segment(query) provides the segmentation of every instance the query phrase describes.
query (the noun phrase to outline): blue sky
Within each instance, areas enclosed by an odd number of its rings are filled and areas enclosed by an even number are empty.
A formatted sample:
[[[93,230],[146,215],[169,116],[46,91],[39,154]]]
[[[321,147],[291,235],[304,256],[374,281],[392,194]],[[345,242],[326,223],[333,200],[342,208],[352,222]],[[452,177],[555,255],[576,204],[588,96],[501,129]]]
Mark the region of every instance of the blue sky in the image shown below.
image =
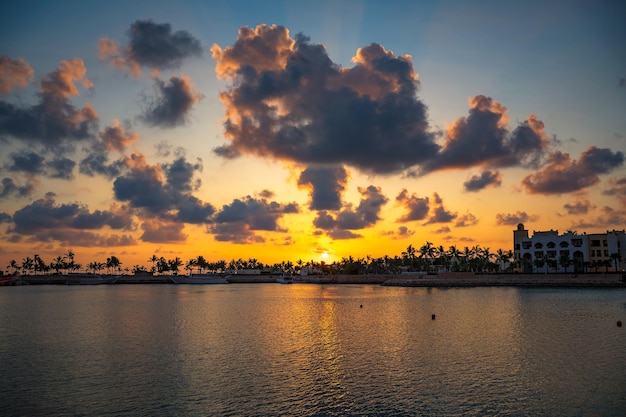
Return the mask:
[[[93,136],[86,141],[95,145],[105,128],[117,122],[140,139],[109,153],[109,162],[141,154],[148,165],[166,174],[180,156],[194,177],[189,193],[173,197],[200,200],[208,216],[201,222],[185,222],[176,203],[161,214],[119,194],[112,176],[87,175],[78,168],[88,150],[44,147],[35,138],[28,142],[5,126],[0,129],[0,176],[19,186],[31,185],[30,192],[18,195],[4,187],[0,206],[6,243],[0,245],[0,259],[20,258],[35,251],[51,256],[71,247],[86,257],[113,253],[140,263],[146,253],[160,251],[187,257],[199,246],[209,257],[230,258],[255,246],[265,257],[313,257],[326,252],[339,259],[349,253],[381,255],[387,247],[393,255],[409,244],[419,245],[427,240],[441,245],[510,247],[512,228],[520,221],[537,230],[552,228],[590,230],[623,229],[626,218],[623,153],[626,149],[626,5],[616,1],[343,1],[339,2],[217,1],[45,2],[25,1],[0,4],[0,54],[13,62],[22,57],[35,72],[25,87],[12,87],[0,100],[22,110],[39,102],[40,81],[59,68],[62,61],[80,58],[93,89],[74,81],[80,93],[68,99],[78,109],[88,103],[97,113]],[[419,79],[414,100],[425,108],[426,139],[441,148],[432,161],[416,154],[412,162],[386,171],[366,155],[357,161],[351,154],[339,155],[333,166],[293,154],[288,156],[234,142],[230,149],[241,153],[240,158],[225,158],[214,151],[232,142],[224,130],[227,106],[219,97],[231,87],[245,87],[240,79],[218,77],[211,47],[216,44],[223,50],[236,44],[240,27],[256,28],[259,24],[284,26],[293,40],[299,32],[309,38],[308,45],[324,45],[327,56],[337,68],[351,69],[358,49],[376,43],[399,62],[410,62]],[[114,67],[98,56],[98,41],[105,37],[122,48],[129,43],[128,29],[138,20],[170,25],[172,32],[183,31],[200,44],[202,52],[186,55],[175,65],[163,68],[143,66],[140,77]],[[532,115],[543,123],[531,155],[488,158],[479,152],[463,161],[459,157],[485,145],[467,132],[483,132],[478,121],[462,128],[458,118],[468,121],[471,105],[493,115],[504,114],[498,124],[510,135]],[[70,204],[88,214],[125,210],[126,228],[81,228],[74,223],[37,230],[20,228],[18,212],[38,202],[56,213]],[[198,95],[173,126],[147,122],[145,115],[155,108],[154,100],[172,77],[184,77]],[[29,145],[38,156],[62,155],[74,168],[62,180],[40,170],[17,169],[17,156],[26,154]],[[267,210],[273,202],[282,208],[262,228],[254,215],[236,226],[219,223],[237,201]],[[322,175],[334,177],[330,193],[342,206],[316,201],[322,190]],[[402,222],[419,203],[428,204],[429,214]],[[556,167],[570,167],[572,174],[556,181]],[[341,222],[349,216],[363,216],[358,223]],[[85,235],[109,245],[88,244]],[[343,134],[359,136],[349,127],[342,127]],[[474,178],[474,190],[463,186]],[[349,145],[358,153],[359,141]],[[6,124],[11,115],[0,113]],[[283,97],[285,104],[295,97]]]

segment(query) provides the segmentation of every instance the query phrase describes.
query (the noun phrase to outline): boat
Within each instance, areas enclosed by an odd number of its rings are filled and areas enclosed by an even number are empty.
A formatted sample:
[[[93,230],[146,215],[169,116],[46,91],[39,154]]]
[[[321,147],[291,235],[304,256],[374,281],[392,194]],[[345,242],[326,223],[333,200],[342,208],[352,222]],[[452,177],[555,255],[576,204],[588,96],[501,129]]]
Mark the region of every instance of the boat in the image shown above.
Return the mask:
[[[179,275],[173,275],[169,277],[171,281],[176,284],[225,284],[229,283],[228,279],[230,275],[215,273],[211,274],[201,274]]]
[[[71,273],[66,276],[65,284],[70,285],[91,285],[110,284],[114,284],[122,275],[107,275],[103,276],[99,274],[81,273]]]
[[[277,283],[286,284],[291,284],[294,282],[292,277],[293,276],[284,274],[279,277],[276,280]]]

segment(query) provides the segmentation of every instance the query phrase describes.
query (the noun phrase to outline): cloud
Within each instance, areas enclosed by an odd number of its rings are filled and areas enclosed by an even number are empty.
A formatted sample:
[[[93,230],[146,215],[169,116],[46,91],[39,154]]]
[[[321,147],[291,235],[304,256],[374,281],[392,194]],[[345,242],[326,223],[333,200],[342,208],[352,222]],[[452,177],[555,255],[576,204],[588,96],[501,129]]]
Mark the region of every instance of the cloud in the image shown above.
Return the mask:
[[[626,224],[626,216],[623,210],[616,210],[608,206],[604,206],[601,210],[603,213],[594,220],[589,220],[585,219],[573,224],[571,228],[572,230],[579,229],[604,228],[613,228],[624,229],[623,225]]]
[[[264,238],[254,232],[261,231],[286,232],[285,228],[279,227],[279,221],[284,215],[300,212],[297,203],[280,203],[273,201],[269,201],[265,198],[255,198],[247,195],[245,198],[233,200],[231,204],[225,205],[215,214],[213,223],[209,226],[209,232],[215,235],[215,239],[219,241],[229,241],[235,243],[246,243],[263,242]]]
[[[480,175],[473,175],[470,179],[463,183],[464,189],[469,192],[476,192],[488,187],[499,187],[501,184],[501,175],[499,171],[484,170]]]
[[[153,69],[177,69],[186,58],[202,55],[203,49],[199,40],[186,31],[181,30],[173,32],[170,23],[156,23],[151,20],[137,20],[132,24],[127,32],[129,40],[127,45],[120,49],[116,42],[106,37],[100,39],[98,44],[99,60],[108,61],[113,67],[129,71],[132,75],[137,76],[141,75],[141,66]]]
[[[403,189],[396,198],[396,202],[401,205],[407,210],[406,214],[397,220],[399,222],[416,221],[425,219],[427,217],[430,207],[428,197],[420,198],[414,193],[409,196],[407,190]]]
[[[94,145],[88,149],[88,154],[79,162],[79,172],[82,174],[93,177],[97,175],[101,175],[109,179],[113,179],[119,176],[127,170],[127,166],[123,158],[113,162],[109,162],[109,155],[105,143],[100,143]]]
[[[523,178],[522,185],[528,193],[537,194],[560,194],[582,190],[599,182],[598,174],[605,174],[622,165],[624,161],[624,154],[618,151],[614,153],[608,149],[592,146],[582,153],[578,161],[571,159],[569,154],[558,151],[553,153],[549,156],[547,165],[540,170]]]
[[[23,150],[9,154],[10,162],[5,168],[12,172],[22,172],[31,175],[42,175],[51,178],[70,180],[74,178],[73,171],[76,164],[74,161],[63,157],[57,157],[51,160],[46,161],[45,157],[35,152]]]
[[[460,216],[457,220],[455,224],[456,227],[466,227],[473,226],[479,223],[478,219],[472,214],[471,213],[467,213],[467,214]]]
[[[17,185],[12,178],[3,178],[0,182],[0,199],[15,197],[25,197],[31,195],[34,191],[34,183],[30,181],[25,184],[26,185],[20,186]]]
[[[394,239],[404,239],[413,236],[415,233],[415,231],[410,230],[405,226],[401,226],[395,231],[390,231],[382,232],[381,235],[385,236],[389,236],[393,238]]]
[[[336,214],[332,214],[326,211],[320,211],[314,221],[314,226],[325,231],[332,239],[348,239],[362,236],[351,231],[358,230],[373,226],[380,220],[380,213],[384,205],[388,202],[388,198],[383,195],[380,188],[371,185],[366,188],[359,187],[358,190],[362,197],[356,209],[350,204],[348,204]]]
[[[128,202],[132,208],[143,210],[145,216],[160,218],[161,224],[165,224],[165,220],[172,222],[183,222],[197,224],[208,223],[215,211],[213,205],[203,202],[190,194],[194,190],[200,185],[199,180],[194,181],[194,174],[202,170],[200,161],[193,163],[187,162],[183,156],[171,163],[159,165],[151,165],[147,163],[143,155],[135,153],[125,160],[128,172],[116,178],[113,184],[115,198],[119,201]],[[161,226],[155,227],[149,230],[160,230]]]
[[[587,214],[591,210],[597,207],[589,201],[584,195],[577,195],[574,202],[564,204],[563,208],[567,211],[568,214],[573,215],[578,215]]]
[[[64,145],[72,149],[75,141],[94,138],[97,128],[98,116],[94,109],[87,103],[79,110],[70,103],[69,98],[80,95],[76,83],[82,84],[86,88],[93,88],[92,82],[86,76],[86,69],[81,59],[76,58],[68,61],[62,61],[57,69],[40,80],[39,102],[31,107],[18,107],[4,101],[0,101],[0,135],[6,135],[15,139],[24,140],[51,148],[58,148]]]
[[[437,223],[448,223],[454,220],[459,215],[446,210],[443,206],[443,200],[439,197],[438,193],[433,193],[432,213],[428,220],[423,224],[425,225]]]
[[[348,178],[348,174],[345,168],[341,167],[326,168],[324,167],[309,167],[302,172],[298,180],[298,186],[310,189],[309,190],[310,203],[309,208],[312,210],[337,210],[341,208],[342,204],[342,195],[345,190]]]
[[[190,80],[185,74],[180,76],[172,76],[168,82],[163,81],[159,79],[155,79],[156,96],[141,117],[143,121],[152,126],[171,128],[185,124],[187,120],[187,116],[193,105],[199,101],[202,97],[199,93],[195,92]]]
[[[460,117],[448,127],[444,145],[440,152],[433,158],[423,165],[423,173],[440,169],[457,168],[466,168],[476,166],[506,167],[515,166],[536,166],[548,147],[550,142],[544,131],[544,124],[534,115],[528,116],[527,120],[521,123],[510,133],[507,128],[509,121],[506,107],[490,97],[478,95],[469,100],[470,109],[468,117]]]
[[[623,207],[626,208],[626,176],[621,178],[611,178],[607,181],[610,187],[602,191],[602,194],[612,196],[616,196],[620,201]]]
[[[115,150],[119,152],[122,152],[131,144],[139,140],[139,135],[136,133],[126,133],[124,127],[122,127],[117,119],[114,119],[112,125],[99,132],[99,136],[100,138],[109,150]]]
[[[22,58],[15,60],[3,55],[4,56],[0,56],[0,94],[7,94],[11,92],[11,90],[17,87],[25,88],[34,76],[34,71],[30,65]]]
[[[143,232],[140,238],[143,242],[158,243],[174,243],[186,241],[187,235],[183,233],[184,224],[160,219],[150,218],[144,218],[140,228],[144,231]]]
[[[309,43],[309,39],[300,34],[293,41],[285,27],[260,25],[254,29],[242,28],[234,45],[223,49],[217,45],[212,46],[213,57],[217,60],[216,69],[218,76],[231,80],[231,87],[221,93],[221,99],[226,107],[225,135],[229,143],[214,150],[217,154],[227,158],[233,158],[243,154],[251,154],[304,164],[348,165],[370,173],[389,173],[398,172],[426,160],[436,154],[438,147],[434,142],[434,135],[429,132],[426,106],[416,98],[418,82],[409,56],[398,56],[375,43],[358,50],[353,60],[355,66],[343,68],[331,61],[323,45]]]
[[[524,223],[528,222],[537,221],[540,217],[536,215],[530,215],[525,212],[521,211],[517,211],[516,213],[496,214],[496,221],[497,225],[516,225],[520,223]]]
[[[134,226],[132,215],[127,207],[114,205],[108,210],[100,210],[90,211],[86,206],[77,203],[63,204],[56,204],[54,193],[47,193],[44,198],[36,200],[32,203],[16,211],[12,217],[13,225],[8,229],[8,233],[30,236],[30,241],[53,241],[68,242],[81,246],[97,246],[103,243],[102,239],[112,239],[111,235],[102,235],[87,231],[101,230],[107,228],[113,230],[132,230]],[[118,243],[135,241],[128,236],[118,236]],[[91,238],[91,242],[86,241]]]

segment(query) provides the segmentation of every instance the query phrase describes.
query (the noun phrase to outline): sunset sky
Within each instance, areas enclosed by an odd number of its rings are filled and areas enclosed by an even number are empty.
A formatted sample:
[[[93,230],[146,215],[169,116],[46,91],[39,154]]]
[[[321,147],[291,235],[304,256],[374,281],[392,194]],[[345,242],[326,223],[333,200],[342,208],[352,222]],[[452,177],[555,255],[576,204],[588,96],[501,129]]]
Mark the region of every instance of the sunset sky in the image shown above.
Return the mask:
[[[346,257],[399,255],[411,244],[452,245],[512,249],[512,231],[520,221],[530,230],[597,232],[626,228],[626,6],[620,1],[190,1],[150,1],[35,1],[3,2],[0,6],[0,260],[0,268],[37,253],[47,262],[71,249],[82,264],[116,255],[124,266],[147,265],[151,255],[188,259],[201,255],[211,261],[254,257],[266,263],[300,259],[331,262]]]

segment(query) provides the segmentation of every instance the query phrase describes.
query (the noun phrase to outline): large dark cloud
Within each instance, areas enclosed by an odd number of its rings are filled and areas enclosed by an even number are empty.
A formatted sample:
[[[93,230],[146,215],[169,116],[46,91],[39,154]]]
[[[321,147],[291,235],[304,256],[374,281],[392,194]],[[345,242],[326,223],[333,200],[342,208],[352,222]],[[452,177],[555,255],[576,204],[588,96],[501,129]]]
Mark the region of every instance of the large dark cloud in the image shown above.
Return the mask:
[[[251,243],[264,241],[263,237],[254,232],[259,231],[287,232],[279,224],[279,220],[286,214],[299,213],[299,206],[295,203],[281,203],[270,201],[263,197],[258,198],[247,196],[245,198],[233,200],[232,204],[224,205],[214,217],[214,221],[209,227],[210,233],[214,234],[217,241],[229,241],[235,243]]]
[[[478,95],[469,100],[470,108],[468,116],[459,118],[448,128],[444,145],[439,154],[423,164],[423,172],[449,168],[466,168],[474,166],[508,167],[513,166],[536,166],[550,144],[544,132],[544,124],[535,115],[530,115],[527,120],[521,123],[511,132],[507,129],[509,119],[504,106],[492,98]]]
[[[232,80],[232,86],[220,95],[227,108],[227,117],[224,127],[230,143],[214,150],[221,156],[232,157],[246,153],[306,164],[346,164],[371,173],[387,173],[398,172],[428,159],[436,154],[438,147],[434,142],[434,137],[428,130],[426,107],[416,97],[418,82],[409,56],[397,56],[376,43],[358,50],[352,68],[341,68],[330,60],[323,46],[310,44],[308,39],[300,34],[293,41],[284,27],[259,25],[256,29],[242,28],[234,45],[223,49],[215,44],[212,49],[218,75]]]
[[[547,194],[559,194],[578,191],[598,183],[600,180],[598,175],[607,173],[624,164],[624,154],[618,151],[614,153],[610,150],[592,146],[582,153],[578,161],[571,159],[569,153],[555,152],[550,155],[547,164],[541,170],[527,176],[522,181],[522,185],[528,193]]]
[[[147,164],[144,155],[134,154],[125,161],[129,171],[114,181],[113,188],[116,199],[120,201],[128,202],[132,208],[143,210],[146,216],[164,220],[198,224],[209,222],[215,210],[211,204],[203,202],[191,195],[191,191],[197,188],[199,182],[193,180],[195,173],[201,171],[202,167],[200,161],[193,163],[186,161],[182,156],[170,164],[156,165]]]
[[[33,79],[34,71],[30,65],[22,58],[15,60],[3,55],[4,56],[0,56],[0,94],[9,94],[13,88],[19,87],[23,88],[27,86],[29,82]]]
[[[39,102],[33,106],[19,107],[4,101],[0,101],[0,135],[5,135],[11,138],[43,145],[48,148],[72,147],[76,141],[82,141],[94,138],[97,130],[98,116],[94,109],[88,104],[79,109],[69,102],[69,98],[80,95],[75,83],[80,83],[86,88],[93,88],[90,80],[86,78],[86,69],[82,60],[76,58],[69,61],[62,61],[58,69],[43,77],[40,83]]]
[[[337,210],[341,208],[342,204],[342,195],[345,190],[348,178],[348,174],[345,168],[340,166],[332,168],[320,167],[309,167],[302,172],[298,180],[298,185],[302,187],[308,187],[310,190],[310,203],[309,208],[312,210]]]
[[[157,69],[170,69],[179,67],[184,59],[195,56],[200,56],[203,51],[200,41],[185,30],[173,31],[171,25],[167,23],[156,23],[151,20],[136,20],[130,27],[127,33],[129,39],[128,44],[120,49],[115,41],[105,37],[101,38],[98,45],[99,58],[108,62],[115,67],[127,70],[136,76],[140,75],[142,67]]]
[[[155,81],[156,95],[148,108],[140,118],[150,125],[168,128],[172,128],[184,124],[193,105],[201,99],[201,95],[195,92],[189,78],[184,75],[179,76],[172,76],[168,82],[157,79]]]
[[[470,179],[463,183],[464,188],[466,191],[473,192],[479,191],[490,186],[495,187],[499,187],[501,184],[501,175],[499,171],[484,170],[480,175],[473,175]]]
[[[31,195],[34,191],[35,188],[33,183],[29,181],[24,185],[17,185],[12,178],[7,178],[2,179],[0,183],[0,199],[15,197],[25,197]]]
[[[135,244],[134,239],[127,235],[96,234],[92,231],[105,229],[118,230],[133,230],[133,217],[127,207],[112,206],[110,210],[99,210],[91,211],[85,206],[77,203],[63,204],[56,204],[54,193],[48,193],[44,198],[36,200],[32,203],[16,211],[12,217],[12,225],[7,232],[19,235],[28,236],[31,241],[51,241],[70,242],[74,245],[85,246],[95,246],[116,241],[118,245]]]
[[[380,188],[371,185],[368,187],[358,189],[362,197],[356,209],[350,203],[335,214],[324,211],[320,211],[314,221],[314,226],[324,231],[334,239],[345,239],[362,237],[353,230],[360,230],[375,225],[380,219],[380,213],[383,206],[388,202],[388,198],[383,195]]]

